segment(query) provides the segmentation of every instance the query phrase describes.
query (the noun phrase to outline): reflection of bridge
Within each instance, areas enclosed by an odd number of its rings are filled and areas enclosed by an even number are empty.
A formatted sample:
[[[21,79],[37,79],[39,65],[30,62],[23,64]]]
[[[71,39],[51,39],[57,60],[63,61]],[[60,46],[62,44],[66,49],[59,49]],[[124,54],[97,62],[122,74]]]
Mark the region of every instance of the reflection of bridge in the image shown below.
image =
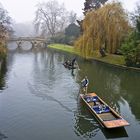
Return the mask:
[[[30,42],[32,45],[32,47],[36,47],[42,45],[47,45],[47,39],[39,37],[19,37],[15,38],[11,38],[7,41],[10,42],[16,42],[18,47],[21,47],[24,42]]]

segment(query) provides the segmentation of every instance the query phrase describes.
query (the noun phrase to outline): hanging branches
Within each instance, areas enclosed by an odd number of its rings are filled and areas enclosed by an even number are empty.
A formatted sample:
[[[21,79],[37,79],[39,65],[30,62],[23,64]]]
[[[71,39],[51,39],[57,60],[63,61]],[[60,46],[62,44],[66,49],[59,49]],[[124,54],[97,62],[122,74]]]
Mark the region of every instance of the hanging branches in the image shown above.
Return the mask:
[[[92,10],[96,10],[106,3],[108,0],[85,0],[84,5],[84,10],[83,8],[84,12],[84,14],[85,16],[87,12]]]
[[[105,50],[109,53],[115,53],[120,46],[121,43],[124,38],[124,37],[128,32],[130,28],[128,21],[127,15],[124,11],[121,4],[113,2],[102,7],[97,10],[92,11],[87,13],[84,20],[82,25],[83,31],[83,35],[79,38],[75,44],[76,48],[82,52],[80,53],[84,56],[89,56],[93,54],[94,50],[98,50],[101,48],[105,48]]]

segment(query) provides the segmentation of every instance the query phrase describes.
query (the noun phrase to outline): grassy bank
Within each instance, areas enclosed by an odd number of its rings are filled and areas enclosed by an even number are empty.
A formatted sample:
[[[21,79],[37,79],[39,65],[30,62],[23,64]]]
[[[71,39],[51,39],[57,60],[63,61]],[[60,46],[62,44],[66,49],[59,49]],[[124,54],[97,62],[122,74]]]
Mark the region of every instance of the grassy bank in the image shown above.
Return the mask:
[[[88,58],[90,59],[94,59],[104,62],[112,64],[123,65],[125,64],[125,61],[123,56],[117,55],[110,55],[110,54],[104,57],[101,57],[99,53],[95,53],[94,56]],[[48,46],[48,47],[56,49],[63,51],[64,51],[75,54],[80,55],[80,53],[75,51],[74,48],[74,47],[68,45],[58,44],[52,44]]]
[[[67,52],[71,53],[78,54],[74,49],[73,46],[62,44],[50,44],[48,47],[56,49]]]

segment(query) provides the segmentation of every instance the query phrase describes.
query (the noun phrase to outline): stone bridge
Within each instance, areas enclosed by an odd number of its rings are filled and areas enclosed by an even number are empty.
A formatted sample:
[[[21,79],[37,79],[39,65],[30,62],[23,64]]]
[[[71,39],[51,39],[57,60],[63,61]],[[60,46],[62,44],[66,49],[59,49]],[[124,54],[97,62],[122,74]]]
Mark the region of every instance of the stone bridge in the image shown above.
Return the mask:
[[[10,38],[9,37],[8,42],[16,42],[16,43],[18,47],[22,47],[22,44],[25,42],[30,42],[32,45],[32,47],[36,47],[42,45],[42,43],[45,47],[47,44],[47,39],[46,38],[36,37],[16,37],[14,38]]]

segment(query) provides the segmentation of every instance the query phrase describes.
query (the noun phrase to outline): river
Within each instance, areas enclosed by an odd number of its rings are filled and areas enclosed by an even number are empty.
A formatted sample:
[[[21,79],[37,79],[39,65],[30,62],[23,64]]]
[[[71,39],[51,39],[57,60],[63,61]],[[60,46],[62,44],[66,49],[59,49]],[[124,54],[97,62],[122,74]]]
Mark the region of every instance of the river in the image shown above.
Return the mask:
[[[87,61],[77,57],[80,70],[76,70],[72,71],[65,68],[62,64],[66,59],[73,59],[73,55],[56,51],[45,48],[40,48],[36,49],[28,50],[17,49],[9,50],[7,60],[1,67],[0,80],[0,140],[6,139],[7,140],[82,140],[91,140],[95,139],[102,140],[110,139],[123,140],[138,140],[140,137],[139,129],[140,131],[140,72],[130,71],[113,67],[93,61]],[[112,130],[107,130],[101,127],[96,120],[91,114],[87,108],[79,98],[79,83],[86,74],[90,82],[88,92],[95,92],[111,106],[115,108],[130,124],[130,126]]]

